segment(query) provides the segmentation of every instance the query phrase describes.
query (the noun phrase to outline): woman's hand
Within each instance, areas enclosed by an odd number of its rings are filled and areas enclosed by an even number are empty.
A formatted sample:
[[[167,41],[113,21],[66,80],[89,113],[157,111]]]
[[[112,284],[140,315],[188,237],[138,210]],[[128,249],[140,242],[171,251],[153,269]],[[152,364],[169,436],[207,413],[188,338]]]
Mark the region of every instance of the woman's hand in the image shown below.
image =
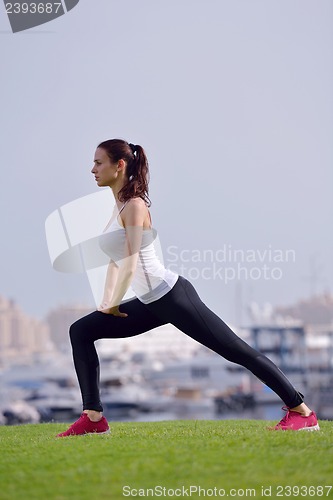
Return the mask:
[[[120,317],[127,317],[128,315],[127,313],[123,313],[119,310],[119,306],[109,307],[108,307],[103,304],[100,307],[99,305],[98,311],[99,311],[105,314],[108,314]]]

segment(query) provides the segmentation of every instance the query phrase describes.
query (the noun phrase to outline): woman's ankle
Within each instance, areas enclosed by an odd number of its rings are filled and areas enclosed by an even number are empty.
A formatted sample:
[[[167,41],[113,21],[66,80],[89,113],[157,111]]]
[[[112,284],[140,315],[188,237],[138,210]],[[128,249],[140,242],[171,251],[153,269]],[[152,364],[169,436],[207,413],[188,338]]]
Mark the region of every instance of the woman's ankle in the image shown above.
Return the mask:
[[[103,415],[102,412],[101,412],[94,410],[84,410],[83,412],[87,414],[89,419],[94,422],[100,421]]]
[[[307,406],[305,403],[301,403],[301,404],[293,408],[290,408],[290,410],[297,412],[304,416],[309,416],[312,412],[313,411],[309,408]]]

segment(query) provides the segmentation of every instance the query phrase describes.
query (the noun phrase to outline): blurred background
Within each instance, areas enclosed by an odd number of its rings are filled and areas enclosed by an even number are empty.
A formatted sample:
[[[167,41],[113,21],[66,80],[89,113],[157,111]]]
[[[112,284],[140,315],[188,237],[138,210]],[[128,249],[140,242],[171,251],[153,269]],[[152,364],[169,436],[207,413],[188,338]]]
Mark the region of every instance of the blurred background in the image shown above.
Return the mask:
[[[159,235],[165,265],[192,281],[203,301],[243,338],[273,359],[315,407],[320,418],[333,418],[332,392],[333,367],[333,265],[332,261],[333,155],[333,60],[332,3],[328,0],[249,0],[186,0],[165,2],[125,0],[80,1],[75,8],[51,22],[13,35],[4,7],[0,5],[1,103],[0,157],[2,177],[0,185],[1,228],[0,313],[0,422],[4,424],[37,421],[65,421],[80,413],[81,406],[68,337],[69,324],[96,307],[86,274],[64,274],[52,269],[45,234],[46,217],[61,206],[98,191],[91,171],[96,146],[103,140],[118,137],[143,146],[150,162],[151,217]],[[282,403],[276,395],[244,369],[228,362],[189,339],[170,324],[130,340],[98,341],[101,364],[103,399],[109,419],[238,418],[278,418]],[[85,224],[86,213],[78,223]]]

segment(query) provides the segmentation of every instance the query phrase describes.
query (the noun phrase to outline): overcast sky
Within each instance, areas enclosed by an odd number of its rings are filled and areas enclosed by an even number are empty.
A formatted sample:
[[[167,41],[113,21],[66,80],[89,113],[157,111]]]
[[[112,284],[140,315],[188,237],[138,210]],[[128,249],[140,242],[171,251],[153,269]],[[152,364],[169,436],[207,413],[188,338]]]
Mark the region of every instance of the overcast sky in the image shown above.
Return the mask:
[[[83,302],[94,305],[88,280],[84,274],[63,274],[52,269],[47,247],[44,224],[49,214],[66,203],[98,191],[91,170],[96,146],[102,140],[119,137],[143,146],[149,158],[151,173],[150,194],[153,223],[159,234],[166,265],[185,265],[183,274],[194,284],[205,303],[228,322],[246,321],[246,306],[252,301],[284,305],[309,296],[310,292],[332,291],[333,125],[333,3],[329,0],[120,0],[80,0],[79,4],[67,14],[45,25],[13,35],[2,3],[0,9],[1,91],[0,138],[1,271],[0,295],[15,299],[25,312],[40,318],[57,305]],[[281,253],[283,261],[277,264],[267,253],[263,259],[245,263],[248,273],[226,282],[222,271],[214,276],[213,269],[231,267],[235,272],[242,263],[239,255],[230,262],[216,262],[226,247],[246,251]],[[210,250],[214,261],[192,262],[205,257]],[[294,259],[287,260],[285,250],[293,251]],[[264,264],[269,268],[265,278],[261,269]],[[316,280],[308,280],[315,267]]]

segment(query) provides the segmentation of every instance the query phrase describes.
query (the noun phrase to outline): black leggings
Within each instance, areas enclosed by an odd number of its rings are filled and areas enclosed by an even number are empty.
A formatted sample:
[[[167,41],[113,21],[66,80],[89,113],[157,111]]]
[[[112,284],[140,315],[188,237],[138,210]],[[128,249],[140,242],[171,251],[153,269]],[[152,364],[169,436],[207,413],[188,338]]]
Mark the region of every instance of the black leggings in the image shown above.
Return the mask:
[[[202,302],[192,284],[184,276],[180,276],[172,289],[160,299],[146,305],[136,298],[123,302],[120,306],[121,311],[127,313],[128,317],[118,317],[95,311],[73,323],[70,328],[70,336],[73,352],[74,363],[83,399],[83,409],[104,411],[100,400],[99,383],[99,361],[94,344],[96,340],[104,338],[122,338],[134,336],[165,324],[170,323],[189,336],[222,356],[230,361],[246,367],[281,398],[288,407],[293,408],[303,402],[303,395],[297,391],[278,367],[268,358],[251,347],[234,333],[225,323]]]

